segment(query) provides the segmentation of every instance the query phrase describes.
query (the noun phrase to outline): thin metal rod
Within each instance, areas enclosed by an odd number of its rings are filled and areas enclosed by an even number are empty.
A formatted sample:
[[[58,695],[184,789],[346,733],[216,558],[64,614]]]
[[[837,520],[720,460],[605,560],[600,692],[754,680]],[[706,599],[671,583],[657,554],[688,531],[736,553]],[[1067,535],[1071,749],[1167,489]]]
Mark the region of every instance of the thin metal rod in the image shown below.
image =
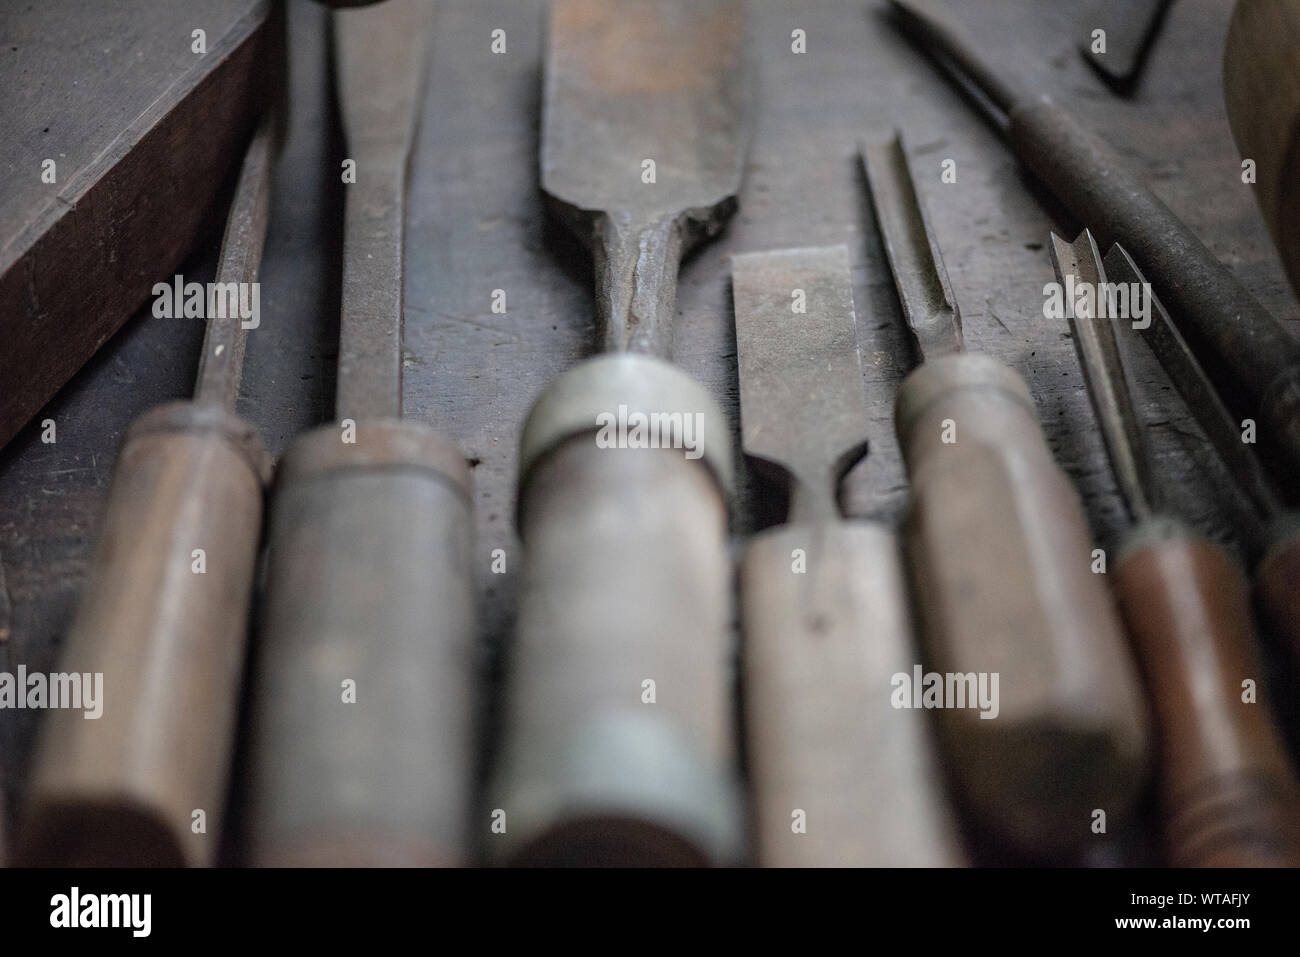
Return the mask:
[[[1089,394],[1118,484],[1134,521],[1140,523],[1152,517],[1157,507],[1157,496],[1150,472],[1141,425],[1134,409],[1126,375],[1115,337],[1115,317],[1104,314],[1106,274],[1092,234],[1085,229],[1071,245],[1053,233],[1051,237],[1051,253],[1058,280],[1062,284],[1066,312]],[[1078,297],[1073,292],[1086,284],[1092,287],[1093,315],[1077,316],[1075,304]]]
[[[335,11],[333,26],[339,100],[349,158],[355,162],[355,181],[346,185],[343,275],[336,416],[340,419],[400,417],[402,410],[402,349],[405,197],[409,157],[416,130],[427,67],[434,4],[429,0],[388,0],[374,7]]]
[[[261,306],[256,289],[267,226],[274,153],[275,121],[270,110],[263,116],[245,153],[226,223],[215,280],[215,294],[208,299],[208,319],[194,395],[195,402],[220,406],[233,413],[237,399],[246,346],[247,329],[261,318],[250,315],[247,321],[240,311],[245,306]]]

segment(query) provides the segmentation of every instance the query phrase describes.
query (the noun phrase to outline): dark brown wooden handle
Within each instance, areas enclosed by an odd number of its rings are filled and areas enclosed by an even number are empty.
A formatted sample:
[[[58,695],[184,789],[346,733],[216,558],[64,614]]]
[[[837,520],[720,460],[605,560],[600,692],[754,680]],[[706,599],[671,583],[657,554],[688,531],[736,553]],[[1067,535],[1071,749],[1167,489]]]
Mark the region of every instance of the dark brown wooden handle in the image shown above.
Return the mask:
[[[299,438],[280,465],[270,519],[266,605],[253,660],[247,857],[252,864],[283,866],[419,866],[463,863],[469,844],[469,798],[472,778],[475,593],[470,566],[472,524],[468,467],[454,447],[418,423],[402,420],[357,421],[354,444],[345,443],[340,426],[327,426]]]
[[[1255,646],[1246,580],[1229,556],[1221,549],[1182,530],[1161,530],[1147,525],[1114,566],[1113,576],[1124,619],[1140,660],[1154,712],[1158,744],[1159,777],[1169,855],[1175,866],[1296,866],[1300,861],[1300,834],[1297,830],[1295,781],[1267,704]],[[1249,702],[1244,682],[1254,682],[1254,697]]]
[[[247,619],[261,522],[266,464],[251,428],[218,409],[179,402],[151,411],[133,426],[120,452],[89,580],[57,665],[60,672],[103,677],[94,718],[84,708],[49,710],[43,719],[22,830],[20,859],[33,865],[211,865],[219,842],[246,645]]]
[[[1097,561],[1079,497],[1053,459],[1037,421],[1026,384],[1011,370],[987,356],[963,353],[926,362],[908,377],[899,393],[896,421],[914,492],[903,529],[927,668],[940,675],[998,676],[999,704],[996,717],[984,718],[979,708],[953,706],[956,696],[937,712],[957,795],[983,827],[1024,855],[1060,859],[1093,839],[1097,810],[1104,812],[1111,831],[1135,803],[1146,764],[1146,721],[1135,666],[1104,578],[1092,570]]]
[[[1255,587],[1255,598],[1265,626],[1274,637],[1286,646],[1292,657],[1293,662],[1300,663],[1300,532],[1275,543],[1268,549],[1256,570]]]
[[[934,759],[931,716],[897,699],[899,674],[911,681],[920,651],[914,643],[899,544],[887,528],[863,523],[786,526],[760,534],[751,545],[740,568],[745,718],[758,864],[781,867],[877,866],[953,866],[964,859]]]

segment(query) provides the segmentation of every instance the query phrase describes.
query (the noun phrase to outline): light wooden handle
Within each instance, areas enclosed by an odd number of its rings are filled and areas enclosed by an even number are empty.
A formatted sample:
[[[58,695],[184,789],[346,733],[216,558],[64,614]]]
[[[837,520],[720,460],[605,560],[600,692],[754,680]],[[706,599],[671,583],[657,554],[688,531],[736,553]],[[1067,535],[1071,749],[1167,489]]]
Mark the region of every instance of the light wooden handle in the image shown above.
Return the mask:
[[[758,860],[764,866],[951,866],[964,860],[934,760],[930,717],[920,710],[896,706],[899,674],[911,681],[920,650],[915,647],[897,541],[884,527],[857,523],[784,527],[760,534],[749,548],[740,569],[745,719]]]
[[[983,825],[1025,855],[1059,857],[1078,850],[1092,836],[1095,811],[1104,810],[1110,829],[1129,812],[1138,794],[1146,758],[1146,721],[1134,664],[1103,575],[1093,573],[1093,544],[1078,495],[1053,460],[1035,416],[1027,386],[1015,373],[988,357],[965,353],[925,363],[904,382],[898,399],[897,424],[914,492],[904,527],[908,561],[928,665],[939,673],[999,675],[1000,709],[996,719],[982,719],[977,709],[949,707],[938,711],[957,791]]]
[[[270,520],[266,608],[254,655],[247,857],[256,865],[437,866],[463,863],[469,844],[469,801],[473,765],[474,591],[469,565],[472,528],[468,468],[454,447],[410,420],[358,421],[355,444],[343,444],[339,426],[326,426],[299,439],[281,464]]]
[[[85,708],[48,710],[41,728],[22,831],[20,859],[40,865],[206,865],[214,862],[220,835],[243,671],[249,606],[261,524],[266,461],[251,427],[215,408],[177,402],[154,410],[133,425],[120,453],[87,586],[60,656],[59,672],[102,677],[97,718],[87,718]]]

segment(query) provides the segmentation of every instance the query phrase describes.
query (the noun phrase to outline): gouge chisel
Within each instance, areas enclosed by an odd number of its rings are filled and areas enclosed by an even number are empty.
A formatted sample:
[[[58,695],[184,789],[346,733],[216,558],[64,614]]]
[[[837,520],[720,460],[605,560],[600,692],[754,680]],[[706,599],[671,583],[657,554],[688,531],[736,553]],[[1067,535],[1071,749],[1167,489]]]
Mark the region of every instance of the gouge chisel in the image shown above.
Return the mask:
[[[1145,761],[1146,723],[1133,663],[1103,579],[1091,571],[1093,545],[1079,497],[1052,457],[1037,421],[1029,388],[1015,372],[990,357],[964,352],[955,305],[939,252],[912,182],[898,138],[862,149],[873,203],[904,314],[924,361],[900,386],[895,413],[897,433],[913,487],[904,527],[905,546],[921,633],[930,665],[939,673],[1000,675],[998,717],[988,720],[976,709],[945,707],[938,712],[955,790],[980,825],[1024,855],[1060,857],[1082,848],[1101,809],[1111,828],[1130,810],[1140,788]]]
[[[966,84],[973,84],[982,95],[1015,155],[1047,186],[1080,222],[1089,224],[1104,243],[1120,242],[1165,294],[1170,313],[1194,349],[1214,355],[1248,397],[1260,425],[1260,448],[1288,461],[1291,469],[1300,467],[1300,344],[1142,181],[1110,146],[1075,122],[1067,110],[1020,89],[981,60],[962,37],[922,11],[910,0],[890,0],[903,26]]]
[[[1255,512],[1257,521],[1247,536],[1254,555],[1255,601],[1267,631],[1284,646],[1296,662],[1300,662],[1300,513],[1287,508],[1276,488],[1262,469],[1250,445],[1242,441],[1242,423],[1229,412],[1174,325],[1159,298],[1123,248],[1115,244],[1103,259],[1104,273],[1110,282],[1149,288],[1151,325],[1140,334],[1143,341],[1151,348]]]
[[[506,829],[488,839],[494,860],[534,863],[674,864],[732,862],[739,856],[744,823],[738,800],[729,669],[731,568],[727,546],[728,496],[732,474],[730,428],[706,389],[668,363],[679,260],[692,244],[719,231],[735,207],[747,140],[743,4],[732,0],[560,0],[552,5],[547,43],[541,154],[541,182],[557,213],[591,246],[595,258],[599,333],[608,354],[582,363],[549,385],[529,414],[521,440],[518,521],[526,556],[516,636],[507,673],[503,740],[489,793],[490,810],[504,812]]]
[[[469,561],[472,523],[468,464],[451,444],[418,422],[402,418],[403,215],[408,161],[426,73],[433,5],[427,0],[387,0],[377,6],[332,14],[338,93],[349,157],[356,163],[356,181],[346,188],[337,422],[304,435],[292,446],[278,469],[270,518],[266,601],[255,660],[250,739],[247,856],[261,865],[442,865],[462,862],[468,845],[471,776],[474,597]]]
[[[767,866],[944,866],[962,859],[933,755],[930,724],[923,711],[893,707],[894,675],[912,675],[917,659],[900,552],[892,531],[880,524],[842,520],[836,498],[842,476],[867,452],[866,405],[857,345],[848,252],[843,245],[738,255],[732,258],[744,449],[758,467],[771,471],[789,489],[789,523],[756,535],[740,568],[743,696],[758,863]],[[794,309],[795,292],[802,293],[804,310]]]
[[[1073,304],[1066,309],[1097,420],[1134,525],[1127,533],[1111,571],[1124,620],[1142,666],[1154,714],[1165,839],[1173,866],[1295,866],[1300,863],[1300,798],[1282,741],[1265,702],[1243,694],[1243,681],[1261,682],[1245,578],[1229,554],[1162,510],[1145,452],[1142,427],[1133,406],[1112,318],[1077,314]],[[1085,230],[1072,245],[1052,234],[1052,257],[1059,281],[1102,289],[1108,277],[1091,234]]]
[[[246,341],[245,320],[227,297],[219,314],[209,314],[194,399],[157,406],[132,423],[120,451],[84,593],[59,656],[59,672],[102,676],[98,718],[85,718],[83,710],[51,710],[41,725],[21,831],[20,860],[30,864],[74,866],[210,865],[220,838],[244,667],[249,608],[270,462],[252,426],[233,415]],[[269,116],[263,119],[244,156],[225,231],[215,280],[218,285],[256,283],[268,216],[274,132]]]

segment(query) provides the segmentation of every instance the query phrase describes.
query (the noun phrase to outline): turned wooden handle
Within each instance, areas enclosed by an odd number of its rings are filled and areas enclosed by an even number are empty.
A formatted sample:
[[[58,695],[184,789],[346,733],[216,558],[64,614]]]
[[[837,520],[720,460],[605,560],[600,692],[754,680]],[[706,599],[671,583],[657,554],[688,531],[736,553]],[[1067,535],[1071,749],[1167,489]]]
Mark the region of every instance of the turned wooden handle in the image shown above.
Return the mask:
[[[600,448],[591,432],[563,441],[531,468],[520,494],[520,530],[527,554],[515,644],[508,668],[504,739],[495,782],[489,792],[490,809],[505,811],[507,830],[488,838],[493,859],[518,863],[649,864],[733,863],[738,856],[744,824],[735,781],[730,658],[731,568],[727,543],[727,509],[721,486],[704,460],[689,460],[678,449]]]
[[[938,712],[956,792],[984,826],[1025,854],[1058,857],[1078,848],[1092,835],[1093,811],[1103,809],[1112,826],[1131,809],[1142,781],[1146,747],[1146,721],[1134,665],[1103,577],[1092,573],[1093,544],[1077,494],[1054,462],[1038,424],[1026,384],[1015,373],[988,357],[965,353],[927,362],[910,375],[900,390],[896,420],[914,492],[904,528],[914,599],[929,666],[938,672],[999,674],[1000,710],[996,720],[981,719],[978,710],[945,708]]]
[[[914,644],[899,550],[894,536],[880,525],[844,524],[780,527],[757,536],[740,566],[745,719],[758,863],[767,866],[951,866],[964,860],[934,761],[931,718],[924,711],[894,706],[896,674],[912,678],[919,651]]]
[[[1255,598],[1263,619],[1264,626],[1287,648],[1294,662],[1300,663],[1300,531],[1272,543],[1256,569],[1255,586]]]
[[[213,863],[220,834],[245,657],[247,619],[260,531],[267,462],[251,427],[218,409],[183,402],[158,407],[133,424],[120,453],[87,586],[59,658],[58,671],[103,676],[99,718],[86,719],[83,710],[49,710],[42,723],[21,834],[21,860],[37,865],[205,865]]]
[[[1176,526],[1158,533],[1141,530],[1112,570],[1124,619],[1140,660],[1154,712],[1158,745],[1160,791],[1166,817],[1165,832],[1172,864],[1176,866],[1295,866],[1300,863],[1300,837],[1296,816],[1297,794],[1293,774],[1264,696],[1245,579],[1229,556],[1221,549]],[[1256,682],[1255,702],[1243,702],[1244,680]]]
[[[252,864],[282,866],[449,865],[463,863],[469,846],[469,798],[472,781],[475,594],[469,565],[472,528],[468,467],[455,448],[418,423],[404,420],[361,420],[356,425],[356,444],[344,444],[339,426],[326,426],[299,439],[281,464],[270,516],[267,598],[254,656],[247,856]]]

